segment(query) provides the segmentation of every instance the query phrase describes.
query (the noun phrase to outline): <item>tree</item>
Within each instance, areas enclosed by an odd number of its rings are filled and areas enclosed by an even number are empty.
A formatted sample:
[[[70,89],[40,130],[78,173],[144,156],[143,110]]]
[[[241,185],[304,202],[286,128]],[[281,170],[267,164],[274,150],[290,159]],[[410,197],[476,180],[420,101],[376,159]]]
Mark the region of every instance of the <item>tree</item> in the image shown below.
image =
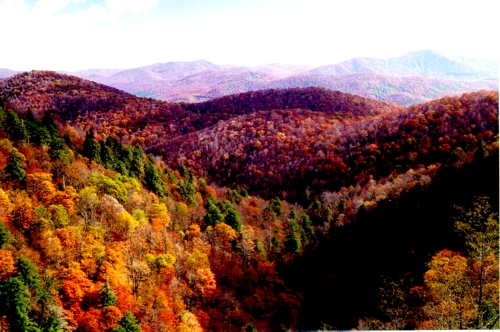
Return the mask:
[[[166,190],[166,186],[163,180],[159,174],[159,170],[155,167],[154,163],[150,160],[150,161],[146,163],[145,168],[144,181],[148,188],[156,194],[161,197],[163,197]]]
[[[10,136],[11,140],[23,140],[27,138],[27,135],[25,127],[23,123],[19,118],[16,112],[12,111],[13,110],[8,110],[4,122],[4,126],[5,130]]]
[[[137,320],[133,314],[129,311],[127,311],[123,316],[119,322],[119,326],[113,331],[117,332],[142,332],[142,330]]]
[[[239,212],[237,209],[232,206],[228,209],[226,216],[224,218],[225,223],[232,227],[235,230],[239,232],[241,229],[242,224]]]
[[[9,179],[18,181],[23,186],[26,178],[26,172],[23,167],[24,165],[24,155],[18,152],[17,149],[13,149],[9,156],[7,166],[5,167],[5,171]]]
[[[224,217],[219,209],[215,204],[213,199],[208,199],[207,201],[206,214],[204,218],[204,219],[208,226],[212,226],[213,227],[219,222],[224,222]]]
[[[29,317],[31,311],[30,298],[30,293],[27,286],[20,277],[14,277],[8,279],[4,284],[0,284],[0,297],[2,304],[0,307],[0,315],[4,315],[8,318],[12,331],[21,331],[36,332],[40,331],[36,324]]]
[[[300,253],[301,248],[301,244],[299,239],[296,234],[293,230],[292,230],[287,233],[286,243],[285,241],[285,246],[288,252],[293,253]]]
[[[9,228],[5,226],[1,221],[0,223],[0,249],[5,245],[7,245],[15,241],[14,237],[11,234]]]
[[[82,154],[86,157],[99,163],[101,162],[101,147],[99,143],[95,138],[94,132],[91,128],[87,133],[85,139],[83,143],[83,149]]]
[[[455,207],[458,215],[455,219],[455,228],[459,235],[464,238],[470,263],[477,269],[477,274],[472,280],[473,286],[477,291],[477,303],[479,310],[477,319],[478,323],[477,328],[481,329],[487,327],[491,324],[491,319],[498,319],[498,308],[494,309],[496,314],[491,312],[492,308],[485,303],[484,294],[488,279],[494,278],[498,281],[498,270],[491,270],[491,260],[498,260],[499,232],[499,228],[498,213],[494,212],[489,202],[489,198],[484,196],[478,196],[468,208],[457,206]]]
[[[109,281],[106,281],[100,292],[101,302],[102,306],[105,307],[112,306],[116,306],[118,303],[117,297],[114,294],[114,293],[109,284]]]

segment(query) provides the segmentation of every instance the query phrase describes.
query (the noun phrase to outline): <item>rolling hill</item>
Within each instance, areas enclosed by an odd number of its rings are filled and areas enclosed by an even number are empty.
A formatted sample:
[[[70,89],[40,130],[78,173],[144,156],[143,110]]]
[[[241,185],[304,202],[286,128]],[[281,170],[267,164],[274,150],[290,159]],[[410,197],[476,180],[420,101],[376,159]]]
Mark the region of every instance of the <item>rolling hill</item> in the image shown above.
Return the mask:
[[[430,50],[409,53],[397,58],[388,59],[356,58],[339,63],[315,68],[304,66],[294,66],[275,63],[256,67],[232,66],[220,66],[204,60],[161,63],[127,70],[107,69],[93,69],[74,72],[61,72],[111,86],[141,97],[149,97],[172,102],[202,102],[228,95],[258,90],[304,87],[322,87],[406,106],[427,101],[449,95],[455,95],[483,89],[498,90],[498,62],[493,60],[449,57]],[[0,78],[11,76],[18,72],[4,70],[0,74]]]
[[[1,258],[0,299],[11,308],[22,291],[23,321],[18,320],[18,312],[0,307],[3,324],[68,327],[81,330],[114,329],[120,325],[148,330],[203,329],[209,330],[352,329],[374,316],[368,323],[389,324],[386,311],[380,312],[380,289],[401,294],[423,294],[410,308],[420,313],[403,320],[404,328],[418,328],[440,323],[425,311],[446,301],[436,302],[424,276],[440,250],[457,260],[466,247],[454,229],[454,207],[471,203],[476,195],[488,195],[493,205],[487,220],[498,219],[498,91],[480,91],[445,97],[406,107],[318,87],[261,90],[232,95],[200,103],[173,103],[138,97],[123,91],[73,76],[53,72],[35,71],[0,80],[0,252]],[[408,281],[408,289],[387,288],[387,279]],[[487,287],[498,288],[498,274],[490,274]],[[488,308],[494,323],[499,306]],[[495,302],[497,292],[484,293]],[[494,268],[495,256],[486,262]],[[472,319],[467,326],[479,326]]]
[[[331,190],[368,181],[369,177],[387,177],[393,172],[400,173],[432,163],[463,163],[481,141],[490,146],[497,138],[498,130],[496,100],[499,92],[487,91],[466,94],[461,97],[448,97],[409,108],[368,99],[358,96],[320,88],[277,89],[243,93],[196,104],[174,104],[146,98],[140,98],[119,90],[75,77],[51,72],[30,72],[0,82],[0,93],[10,106],[22,113],[29,109],[40,118],[47,110],[54,110],[58,117],[84,132],[92,128],[99,133],[120,137],[125,144],[141,144],[146,151],[158,154],[173,168],[186,164],[211,181],[224,185],[243,184],[254,192],[269,197],[285,191],[291,199],[298,200],[306,189],[319,193],[327,188]],[[472,142],[466,134],[476,137]]]

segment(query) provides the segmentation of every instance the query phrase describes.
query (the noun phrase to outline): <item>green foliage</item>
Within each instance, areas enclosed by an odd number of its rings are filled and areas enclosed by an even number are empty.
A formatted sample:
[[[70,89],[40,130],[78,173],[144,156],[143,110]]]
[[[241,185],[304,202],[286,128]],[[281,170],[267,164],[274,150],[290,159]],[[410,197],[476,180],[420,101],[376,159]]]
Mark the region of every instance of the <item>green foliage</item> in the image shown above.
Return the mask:
[[[160,170],[154,165],[153,161],[149,160],[145,166],[144,182],[148,188],[160,197],[164,197],[164,194],[166,190],[166,186],[160,174],[161,170]]]
[[[56,204],[58,205],[52,205],[48,208],[52,213],[52,221],[55,227],[58,228],[66,227],[70,223],[70,219],[65,208],[60,204]]]
[[[124,184],[118,179],[112,179],[103,174],[97,173],[92,173],[87,180],[87,184],[96,187],[100,193],[104,193],[114,197],[122,204],[125,203],[128,197],[128,192]]]
[[[177,189],[180,195],[188,201],[190,205],[196,205],[196,203],[194,200],[194,196],[196,193],[196,188],[194,182],[186,180],[180,180]]]
[[[273,212],[278,216],[282,215],[283,211],[283,206],[281,200],[280,201],[279,197],[277,197],[270,200],[268,205],[266,208]]]
[[[286,240],[285,245],[286,250],[291,253],[300,253],[301,249],[301,244],[299,239],[293,230],[292,232],[288,232]]]
[[[242,200],[242,196],[240,194],[237,190],[232,190],[230,188],[227,192],[226,197],[227,195],[228,200],[232,202],[233,203],[240,204]]]
[[[9,278],[5,283],[0,285],[0,301],[2,304],[0,307],[0,314],[1,316],[5,315],[10,323],[12,331],[27,331],[31,332],[40,331],[35,322],[30,319],[31,308],[30,301],[30,292],[28,286],[23,281],[22,277],[15,277],[13,278]]]
[[[256,332],[258,331],[255,326],[251,323],[250,323],[246,326],[245,331],[246,332]]]
[[[210,196],[207,200],[206,209],[207,211],[205,216],[204,219],[208,226],[212,226],[213,227],[219,222],[224,222],[224,217],[220,210],[216,205],[213,199],[209,199],[211,198]]]
[[[1,222],[0,223],[0,249],[5,245],[7,245],[14,242],[15,240],[10,231],[8,227],[6,226]]]
[[[296,206],[291,206],[290,209],[289,219],[296,220],[297,220],[298,215],[296,210],[295,207]]]
[[[100,292],[100,297],[101,303],[103,307],[112,306],[116,306],[118,303],[117,297],[114,295],[113,291],[110,286],[108,281],[106,281]]]
[[[6,174],[8,179],[19,181],[20,185],[24,185],[26,178],[26,172],[23,167],[23,162],[24,156],[16,150],[18,149],[13,149],[9,156],[8,160],[8,164],[6,166],[4,170]]]
[[[119,326],[113,331],[117,332],[142,332],[142,330],[137,320],[133,314],[131,312],[127,311],[124,315],[119,322]]]
[[[235,207],[231,206],[228,210],[224,220],[226,224],[230,226],[237,231],[241,231],[241,228],[242,224],[239,212]]]
[[[87,133],[85,139],[83,143],[83,149],[82,154],[86,157],[98,163],[101,163],[101,147],[99,143],[95,138],[94,132],[91,128]]]
[[[34,209],[34,213],[33,217],[34,225],[32,225],[36,228],[47,228],[51,226],[52,224],[52,215],[44,205],[39,205]]]
[[[302,216],[302,226],[304,233],[304,240],[307,241],[313,237],[314,237],[315,233],[313,228],[312,225],[311,219],[309,217],[305,212]]]
[[[170,182],[171,183],[175,185],[176,183],[177,185],[179,181],[178,179],[175,175],[170,169],[166,168],[166,173],[168,176],[168,178]]]
[[[7,110],[4,122],[4,128],[6,132],[12,140],[24,140],[28,138],[27,133],[24,125],[17,114],[17,113],[11,110]]]
[[[239,187],[238,185],[237,190],[241,195],[241,196],[245,197],[249,197],[248,191],[243,187]]]

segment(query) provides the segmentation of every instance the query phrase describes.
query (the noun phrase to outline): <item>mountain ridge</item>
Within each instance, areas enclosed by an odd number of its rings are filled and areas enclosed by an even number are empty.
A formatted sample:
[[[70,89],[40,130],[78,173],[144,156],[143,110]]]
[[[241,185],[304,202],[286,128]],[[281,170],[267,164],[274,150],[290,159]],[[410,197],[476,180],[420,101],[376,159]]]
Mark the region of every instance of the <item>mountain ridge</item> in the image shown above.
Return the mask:
[[[154,98],[172,102],[201,102],[232,94],[275,88],[288,88],[318,86],[355,94],[370,98],[407,105],[425,102],[448,95],[454,95],[483,89],[498,90],[498,62],[493,60],[455,57],[446,56],[431,50],[409,52],[397,58],[383,59],[360,57],[344,61],[340,63],[317,67],[288,65],[276,63],[252,67],[244,66],[220,66],[205,60],[159,63],[125,70],[109,69],[95,69],[64,73],[76,76],[120,89],[138,96]],[[4,71],[4,77],[15,73]]]

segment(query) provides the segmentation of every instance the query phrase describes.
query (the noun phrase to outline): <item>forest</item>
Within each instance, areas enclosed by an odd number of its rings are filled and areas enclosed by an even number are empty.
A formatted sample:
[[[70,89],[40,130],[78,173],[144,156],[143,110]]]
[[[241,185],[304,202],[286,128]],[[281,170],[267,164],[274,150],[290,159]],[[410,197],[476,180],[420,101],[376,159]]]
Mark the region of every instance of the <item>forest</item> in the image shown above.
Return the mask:
[[[254,331],[358,329],[470,329],[499,328],[498,235],[499,170],[498,139],[498,91],[480,91],[404,107],[320,88],[280,89],[250,92],[196,104],[174,104],[138,97],[93,82],[51,72],[29,72],[0,81],[0,297],[0,329],[15,331]]]

